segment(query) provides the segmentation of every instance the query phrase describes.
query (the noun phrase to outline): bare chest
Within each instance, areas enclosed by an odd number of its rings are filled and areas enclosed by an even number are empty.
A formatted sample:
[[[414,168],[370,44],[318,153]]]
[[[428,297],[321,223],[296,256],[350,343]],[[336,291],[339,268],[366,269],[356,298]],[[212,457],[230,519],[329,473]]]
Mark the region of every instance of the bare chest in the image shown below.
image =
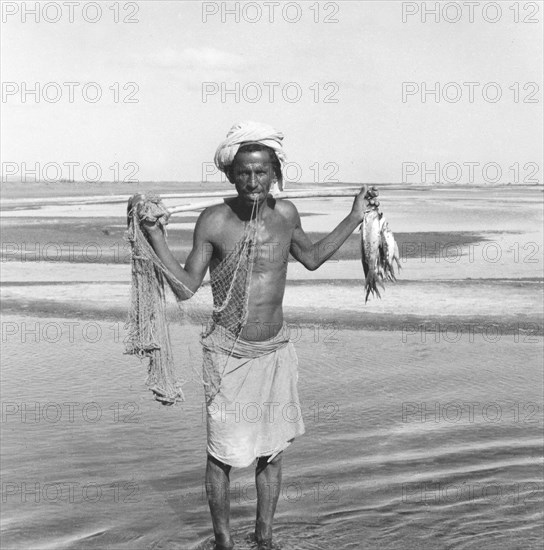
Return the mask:
[[[253,243],[254,272],[266,272],[284,269],[288,260],[293,228],[283,217],[277,215],[250,223],[237,220],[230,220],[221,227],[218,236],[213,244],[214,248],[212,263],[212,268],[236,250],[247,234],[252,238]]]

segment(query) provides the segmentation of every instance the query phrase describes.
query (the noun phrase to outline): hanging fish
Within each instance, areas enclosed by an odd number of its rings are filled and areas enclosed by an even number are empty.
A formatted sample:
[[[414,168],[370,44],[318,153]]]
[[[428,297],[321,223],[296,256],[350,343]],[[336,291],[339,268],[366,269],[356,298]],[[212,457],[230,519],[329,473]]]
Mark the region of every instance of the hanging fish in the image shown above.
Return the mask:
[[[371,199],[369,208],[366,212],[360,228],[361,236],[361,251],[362,261],[365,277],[365,304],[371,293],[381,299],[381,295],[377,285],[385,289],[384,280],[396,281],[395,262],[399,270],[401,269],[398,247],[393,234],[383,214],[378,209],[379,201]]]
[[[393,233],[389,227],[388,223],[382,214],[380,219],[381,227],[380,233],[381,237],[380,259],[379,263],[382,265],[385,278],[391,281],[396,281],[395,266],[395,262],[397,267],[400,272],[401,267],[398,246],[395,240]]]

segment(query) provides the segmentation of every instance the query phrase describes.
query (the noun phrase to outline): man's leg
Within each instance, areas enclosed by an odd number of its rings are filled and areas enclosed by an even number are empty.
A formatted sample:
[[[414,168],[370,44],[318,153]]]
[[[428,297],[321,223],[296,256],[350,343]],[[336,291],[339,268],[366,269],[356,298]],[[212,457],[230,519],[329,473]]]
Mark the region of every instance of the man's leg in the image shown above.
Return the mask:
[[[211,514],[215,537],[215,541],[218,549],[230,549],[234,547],[230,532],[229,520],[230,512],[230,482],[229,475],[231,467],[208,455],[206,473],[206,491]]]
[[[257,464],[256,471],[257,505],[257,514],[255,530],[255,536],[258,543],[261,542],[266,543],[272,540],[272,527],[273,519],[280,491],[282,472],[282,453],[280,453],[272,460],[267,463],[268,457],[260,457]]]

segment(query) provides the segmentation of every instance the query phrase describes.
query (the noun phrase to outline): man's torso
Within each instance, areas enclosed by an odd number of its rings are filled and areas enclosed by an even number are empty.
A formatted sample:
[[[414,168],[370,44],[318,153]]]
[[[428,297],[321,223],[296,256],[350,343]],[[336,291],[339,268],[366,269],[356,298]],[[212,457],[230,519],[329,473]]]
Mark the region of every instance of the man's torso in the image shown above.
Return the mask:
[[[282,303],[284,294],[290,246],[295,224],[292,204],[269,198],[257,220],[256,245],[252,274],[249,286],[248,319],[240,335],[243,339],[256,341],[269,339],[279,332],[283,324],[283,316]],[[214,250],[210,264],[210,274],[233,251],[243,238],[247,222],[237,213],[234,203],[227,203],[215,208],[209,219],[209,237]]]

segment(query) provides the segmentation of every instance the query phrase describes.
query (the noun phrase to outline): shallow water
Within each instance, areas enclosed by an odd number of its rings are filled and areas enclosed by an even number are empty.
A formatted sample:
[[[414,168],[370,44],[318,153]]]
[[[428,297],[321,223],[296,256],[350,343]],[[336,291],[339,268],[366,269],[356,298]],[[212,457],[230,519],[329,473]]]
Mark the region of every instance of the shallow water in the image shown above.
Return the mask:
[[[541,189],[435,189],[384,189],[382,205],[395,232],[451,231],[455,243],[460,231],[474,231],[498,245],[500,259],[483,254],[485,243],[463,245],[457,256],[407,258],[398,285],[388,285],[383,299],[364,303],[359,261],[330,262],[311,274],[291,264],[284,308],[300,361],[299,391],[306,431],[285,453],[283,487],[276,515],[274,535],[279,549],[528,549],[541,547],[543,499],[542,454],[543,400],[542,226]],[[2,547],[13,549],[210,549],[211,521],[203,488],[206,438],[199,370],[198,327],[174,327],[175,358],[197,368],[184,367],[186,402],[168,409],[153,401],[144,384],[146,365],[123,353],[123,324],[128,298],[129,265],[46,262],[6,262],[2,270],[4,315],[2,321]],[[250,550],[255,508],[252,468],[232,471],[232,530],[239,549]],[[312,231],[334,226],[349,209],[349,199],[322,199],[305,203],[305,228]],[[77,215],[119,217],[119,205],[93,205],[79,209]],[[73,209],[49,205],[39,214],[65,220]],[[9,213],[10,218],[30,216],[28,211]]]
[[[452,342],[403,335],[401,331],[371,331],[340,329],[331,340],[311,325],[301,326],[297,346],[300,364],[300,398],[307,432],[285,452],[283,486],[275,521],[276,544],[282,549],[385,548],[540,548],[543,494],[542,473],[542,337],[516,341],[513,333],[490,343],[482,334]],[[144,385],[145,367],[136,358],[122,355],[122,333],[114,322],[71,319],[72,333],[65,326],[68,320],[9,316],[4,318],[5,327],[27,331],[23,345],[21,334],[4,334],[2,381],[3,546],[7,548],[161,548],[209,548],[212,527],[203,491],[205,448],[202,390],[197,378],[188,372],[184,405],[168,409],[154,402]],[[237,547],[248,550],[255,510],[252,467],[231,474],[232,524]],[[177,328],[176,340],[187,331]],[[175,345],[178,358],[183,348]]]

